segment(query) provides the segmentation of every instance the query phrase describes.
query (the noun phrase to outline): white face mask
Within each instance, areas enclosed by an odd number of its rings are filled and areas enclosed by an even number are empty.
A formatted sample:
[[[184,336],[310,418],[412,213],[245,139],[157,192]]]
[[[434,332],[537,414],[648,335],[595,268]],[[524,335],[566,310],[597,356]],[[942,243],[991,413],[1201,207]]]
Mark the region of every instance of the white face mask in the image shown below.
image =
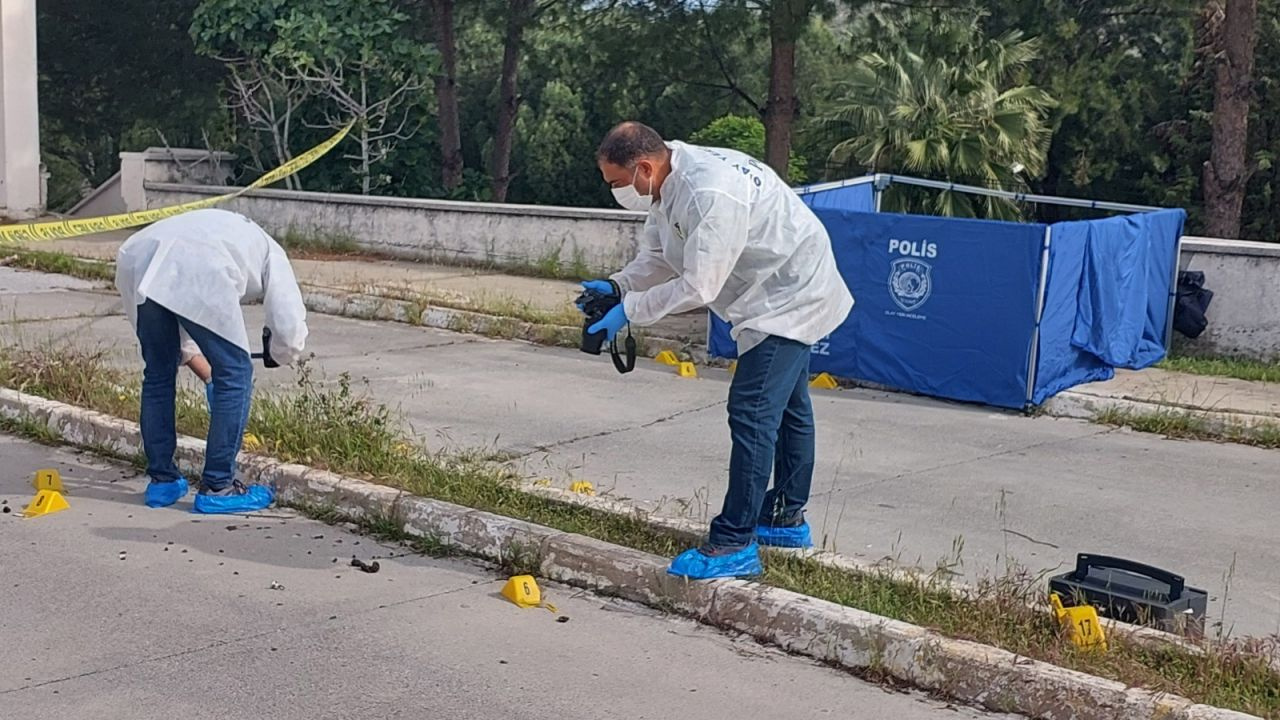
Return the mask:
[[[637,211],[649,211],[653,203],[652,186],[649,194],[642,195],[634,188],[634,183],[638,174],[638,166],[633,175],[632,183],[622,187],[614,188],[611,191],[617,203],[625,209]]]

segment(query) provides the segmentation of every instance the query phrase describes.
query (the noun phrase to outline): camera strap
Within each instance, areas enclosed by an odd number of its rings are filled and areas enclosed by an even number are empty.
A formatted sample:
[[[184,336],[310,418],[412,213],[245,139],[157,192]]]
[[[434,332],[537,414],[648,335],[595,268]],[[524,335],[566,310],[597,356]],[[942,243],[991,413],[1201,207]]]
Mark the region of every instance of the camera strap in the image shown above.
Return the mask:
[[[619,373],[624,374],[628,373],[634,370],[636,364],[637,350],[637,343],[631,331],[629,322],[627,328],[628,334],[624,342],[626,361],[624,362],[618,349],[616,335],[614,340],[610,344],[610,351],[612,360],[615,367]]]

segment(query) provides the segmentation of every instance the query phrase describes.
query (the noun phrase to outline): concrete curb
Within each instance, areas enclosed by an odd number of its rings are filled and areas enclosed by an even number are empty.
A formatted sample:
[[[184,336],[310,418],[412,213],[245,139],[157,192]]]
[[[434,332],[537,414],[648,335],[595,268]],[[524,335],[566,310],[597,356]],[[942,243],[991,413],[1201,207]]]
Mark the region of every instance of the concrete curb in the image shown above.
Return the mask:
[[[620,500],[583,494],[525,479],[520,488],[527,493],[565,504],[582,506],[600,512],[632,518],[685,539],[693,546],[706,540],[706,522],[660,515]],[[828,550],[788,550],[778,548],[770,552],[795,554],[836,570],[886,577],[907,584],[932,582],[961,597],[975,597],[979,589],[969,583],[950,577],[935,578],[922,569],[901,566],[889,561],[872,561]],[[1130,642],[1155,650],[1172,648],[1194,654],[1205,653],[1204,647],[1182,636],[1147,627],[1124,623],[1105,617],[1102,622],[1110,636],[1122,635]],[[1031,607],[1047,612],[1048,604]],[[1276,672],[1280,673],[1280,659],[1273,664]]]
[[[578,347],[581,340],[582,327],[551,325],[473,311],[443,307],[422,302],[369,294],[339,291],[302,284],[301,289],[306,307],[313,312],[357,319],[397,322],[452,331],[561,347]],[[706,360],[705,352],[680,339],[649,334],[637,331],[642,353],[650,349],[654,354],[662,349],[684,349],[693,353],[695,361],[702,362]]]
[[[1100,414],[1109,412],[1135,416],[1163,415],[1173,417],[1186,417],[1200,421],[1207,431],[1217,434],[1233,433],[1255,438],[1266,432],[1275,432],[1280,426],[1280,418],[1257,414],[1223,411],[1120,397],[1101,396],[1075,391],[1065,391],[1046,402],[1042,411],[1052,416],[1095,421]]]
[[[247,481],[274,484],[282,501],[331,507],[356,518],[390,517],[408,533],[440,540],[486,559],[500,560],[517,547],[536,552],[543,577],[669,610],[715,626],[737,630],[790,651],[855,671],[872,671],[976,705],[1048,720],[1246,720],[1255,716],[1194,703],[1183,698],[1144,691],[970,642],[950,639],[926,629],[795,593],[744,581],[688,582],[665,574],[667,559],[538,525],[404,493],[399,490],[264,457],[242,455],[241,471]],[[68,442],[125,455],[136,454],[140,441],[136,423],[0,388],[0,415],[42,425]],[[181,436],[178,447],[179,463],[198,464],[203,453],[203,441]]]

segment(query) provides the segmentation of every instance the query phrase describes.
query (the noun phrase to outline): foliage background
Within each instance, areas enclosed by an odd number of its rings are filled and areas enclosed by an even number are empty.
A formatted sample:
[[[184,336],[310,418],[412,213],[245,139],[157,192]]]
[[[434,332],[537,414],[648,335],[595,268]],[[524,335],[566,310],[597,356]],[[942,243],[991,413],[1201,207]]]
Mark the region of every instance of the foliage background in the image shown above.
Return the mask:
[[[1016,31],[1036,41],[1037,55],[1008,83],[1042,89],[1055,102],[1043,119],[1050,133],[1041,168],[1024,179],[1031,191],[1188,208],[1191,233],[1200,228],[1202,167],[1209,155],[1213,86],[1197,30],[1203,3],[1193,0],[1152,3],[1115,0],[921,0],[920,4],[832,0],[815,4],[798,44],[797,85],[800,103],[789,179],[798,183],[861,174],[866,168],[832,159],[831,150],[846,137],[832,136],[830,120],[851,101],[846,85],[868,53],[899,50],[937,55],[954,64],[961,60],[923,40],[940,21],[974,22],[985,39]],[[546,0],[525,30],[519,52],[519,97],[509,201],[607,208],[611,200],[594,167],[593,148],[610,126],[622,119],[639,118],[669,137],[727,144],[754,154],[762,153],[757,122],[767,97],[770,44],[764,0]],[[230,6],[256,3],[268,25],[290,4],[279,0],[43,0],[38,4],[42,147],[51,174],[50,205],[63,210],[118,169],[118,152],[154,146],[211,147],[246,155],[261,139],[225,106],[226,66],[198,50],[190,27],[199,7],[216,14]],[[493,146],[508,3],[492,0],[463,0],[454,4],[464,177],[461,186],[447,191],[442,182],[435,97],[431,82],[411,101],[422,127],[378,164],[378,194],[488,200],[488,165]],[[1257,169],[1249,182],[1243,224],[1245,238],[1280,240],[1279,172],[1271,161],[1280,149],[1280,0],[1260,0],[1255,94],[1248,146]],[[359,192],[361,182],[351,160],[334,155],[308,170],[301,179],[304,189]],[[432,42],[432,0],[378,0],[406,17],[393,31],[428,50]],[[881,169],[983,184],[992,182],[944,165],[942,170]],[[300,125],[290,142],[296,152],[318,142],[329,130]],[[320,124],[326,108],[309,100],[305,124]]]

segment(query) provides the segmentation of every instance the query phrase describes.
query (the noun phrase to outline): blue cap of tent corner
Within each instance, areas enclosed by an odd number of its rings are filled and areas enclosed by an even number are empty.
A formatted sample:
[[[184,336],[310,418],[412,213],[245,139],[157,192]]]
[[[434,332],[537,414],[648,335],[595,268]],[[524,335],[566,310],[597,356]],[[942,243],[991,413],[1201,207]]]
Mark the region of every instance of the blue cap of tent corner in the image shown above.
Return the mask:
[[[1181,210],[1162,210],[1096,220],[1049,225],[875,213],[875,187],[869,179],[797,190],[830,232],[839,270],[856,298],[855,308],[843,325],[813,347],[812,370],[929,396],[1017,409],[1038,404],[1075,385],[1112,378],[1116,367],[1139,369],[1157,362],[1165,356],[1180,239],[1187,214]],[[712,313],[708,344],[712,357],[737,357],[730,326]]]

